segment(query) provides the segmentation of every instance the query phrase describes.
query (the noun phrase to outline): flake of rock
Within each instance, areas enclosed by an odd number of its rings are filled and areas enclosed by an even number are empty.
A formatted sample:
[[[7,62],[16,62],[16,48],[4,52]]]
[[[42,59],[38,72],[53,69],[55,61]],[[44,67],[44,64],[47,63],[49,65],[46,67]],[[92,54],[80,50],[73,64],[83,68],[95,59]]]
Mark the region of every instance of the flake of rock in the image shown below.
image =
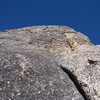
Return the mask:
[[[77,52],[84,55],[89,59],[95,61],[100,61],[100,50],[99,46],[95,46],[83,45],[84,46],[79,46],[81,47],[77,49],[76,52]]]
[[[72,54],[67,54],[67,55],[62,57],[59,61],[60,63],[63,67],[64,68],[69,71],[75,76],[77,81],[79,82],[75,84],[78,84],[85,93],[83,93],[89,100],[99,100],[100,96],[100,61],[96,61],[88,59],[87,56],[77,53],[70,53]]]

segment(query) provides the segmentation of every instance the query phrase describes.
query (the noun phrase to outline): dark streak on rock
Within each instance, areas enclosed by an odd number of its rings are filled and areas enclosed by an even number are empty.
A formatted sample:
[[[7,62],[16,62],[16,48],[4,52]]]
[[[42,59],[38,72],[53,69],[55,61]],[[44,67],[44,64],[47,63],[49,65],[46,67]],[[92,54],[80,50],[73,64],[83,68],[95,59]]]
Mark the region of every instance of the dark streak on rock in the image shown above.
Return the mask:
[[[75,75],[66,68],[65,68],[62,66],[61,65],[62,70],[67,74],[74,84],[81,95],[83,96],[84,100],[91,100],[88,95],[87,95],[78,81]]]
[[[91,65],[92,64],[94,65],[98,62],[96,61],[95,61],[88,59],[89,64]]]
[[[71,45],[69,41],[67,41],[68,44],[72,51],[74,51],[74,49],[72,45]]]

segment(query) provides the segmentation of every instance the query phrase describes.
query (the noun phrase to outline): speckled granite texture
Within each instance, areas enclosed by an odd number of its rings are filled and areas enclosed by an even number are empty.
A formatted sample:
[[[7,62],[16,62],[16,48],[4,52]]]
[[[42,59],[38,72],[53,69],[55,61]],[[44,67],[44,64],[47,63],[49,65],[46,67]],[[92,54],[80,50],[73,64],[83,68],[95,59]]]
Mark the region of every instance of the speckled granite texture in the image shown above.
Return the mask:
[[[68,27],[64,26],[31,26],[33,27],[29,27],[18,29],[0,31],[0,100],[100,100],[100,46],[98,45],[96,46],[92,44],[88,37],[79,32],[77,32],[74,30]]]

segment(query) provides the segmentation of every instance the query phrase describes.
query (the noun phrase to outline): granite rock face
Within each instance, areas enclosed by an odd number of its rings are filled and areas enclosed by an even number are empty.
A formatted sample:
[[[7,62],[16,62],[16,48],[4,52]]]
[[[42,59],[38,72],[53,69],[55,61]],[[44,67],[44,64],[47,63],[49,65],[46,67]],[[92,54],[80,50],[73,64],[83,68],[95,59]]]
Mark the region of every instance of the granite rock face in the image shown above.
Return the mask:
[[[1,31],[0,34],[0,100],[100,100],[100,46],[98,45],[96,46],[92,44],[88,37],[79,32],[77,32],[74,30],[68,27],[62,26],[35,26],[31,27],[28,27],[20,29],[9,30]]]
[[[17,52],[13,52],[7,51],[9,52],[0,51],[0,100],[71,100],[69,99],[76,100],[84,100],[83,98],[77,90],[75,86],[71,80],[69,78],[67,74],[62,71],[60,67],[56,62],[53,57],[45,53],[34,49],[34,51],[32,52],[25,52],[25,50],[23,51]]]
[[[99,100],[100,98],[100,60],[99,60],[100,58],[98,60],[98,56],[100,57],[100,51],[96,57],[93,55],[96,55],[92,53],[92,55],[90,52],[88,53],[89,52],[87,51],[84,52],[87,53],[89,54],[87,55],[83,54],[79,52],[80,53],[74,52],[70,54],[66,54],[68,55],[64,56],[59,60],[61,65],[63,66],[63,68],[74,75],[76,78],[78,82],[77,84],[81,86],[82,90],[85,92],[85,96],[90,100]],[[94,51],[94,53],[96,53],[96,51]],[[93,52],[92,50],[89,50],[91,51]]]

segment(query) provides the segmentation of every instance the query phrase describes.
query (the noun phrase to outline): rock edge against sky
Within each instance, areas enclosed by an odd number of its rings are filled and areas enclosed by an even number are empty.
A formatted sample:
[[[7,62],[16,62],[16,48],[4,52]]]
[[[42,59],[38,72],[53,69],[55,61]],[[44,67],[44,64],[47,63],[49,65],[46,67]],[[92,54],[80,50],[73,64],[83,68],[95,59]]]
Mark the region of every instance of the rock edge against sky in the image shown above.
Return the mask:
[[[99,100],[100,98],[100,45],[96,45],[92,44],[88,37],[79,32],[77,32],[74,30],[68,27],[64,26],[32,26],[34,27],[29,27],[18,29],[0,31],[0,100]]]

